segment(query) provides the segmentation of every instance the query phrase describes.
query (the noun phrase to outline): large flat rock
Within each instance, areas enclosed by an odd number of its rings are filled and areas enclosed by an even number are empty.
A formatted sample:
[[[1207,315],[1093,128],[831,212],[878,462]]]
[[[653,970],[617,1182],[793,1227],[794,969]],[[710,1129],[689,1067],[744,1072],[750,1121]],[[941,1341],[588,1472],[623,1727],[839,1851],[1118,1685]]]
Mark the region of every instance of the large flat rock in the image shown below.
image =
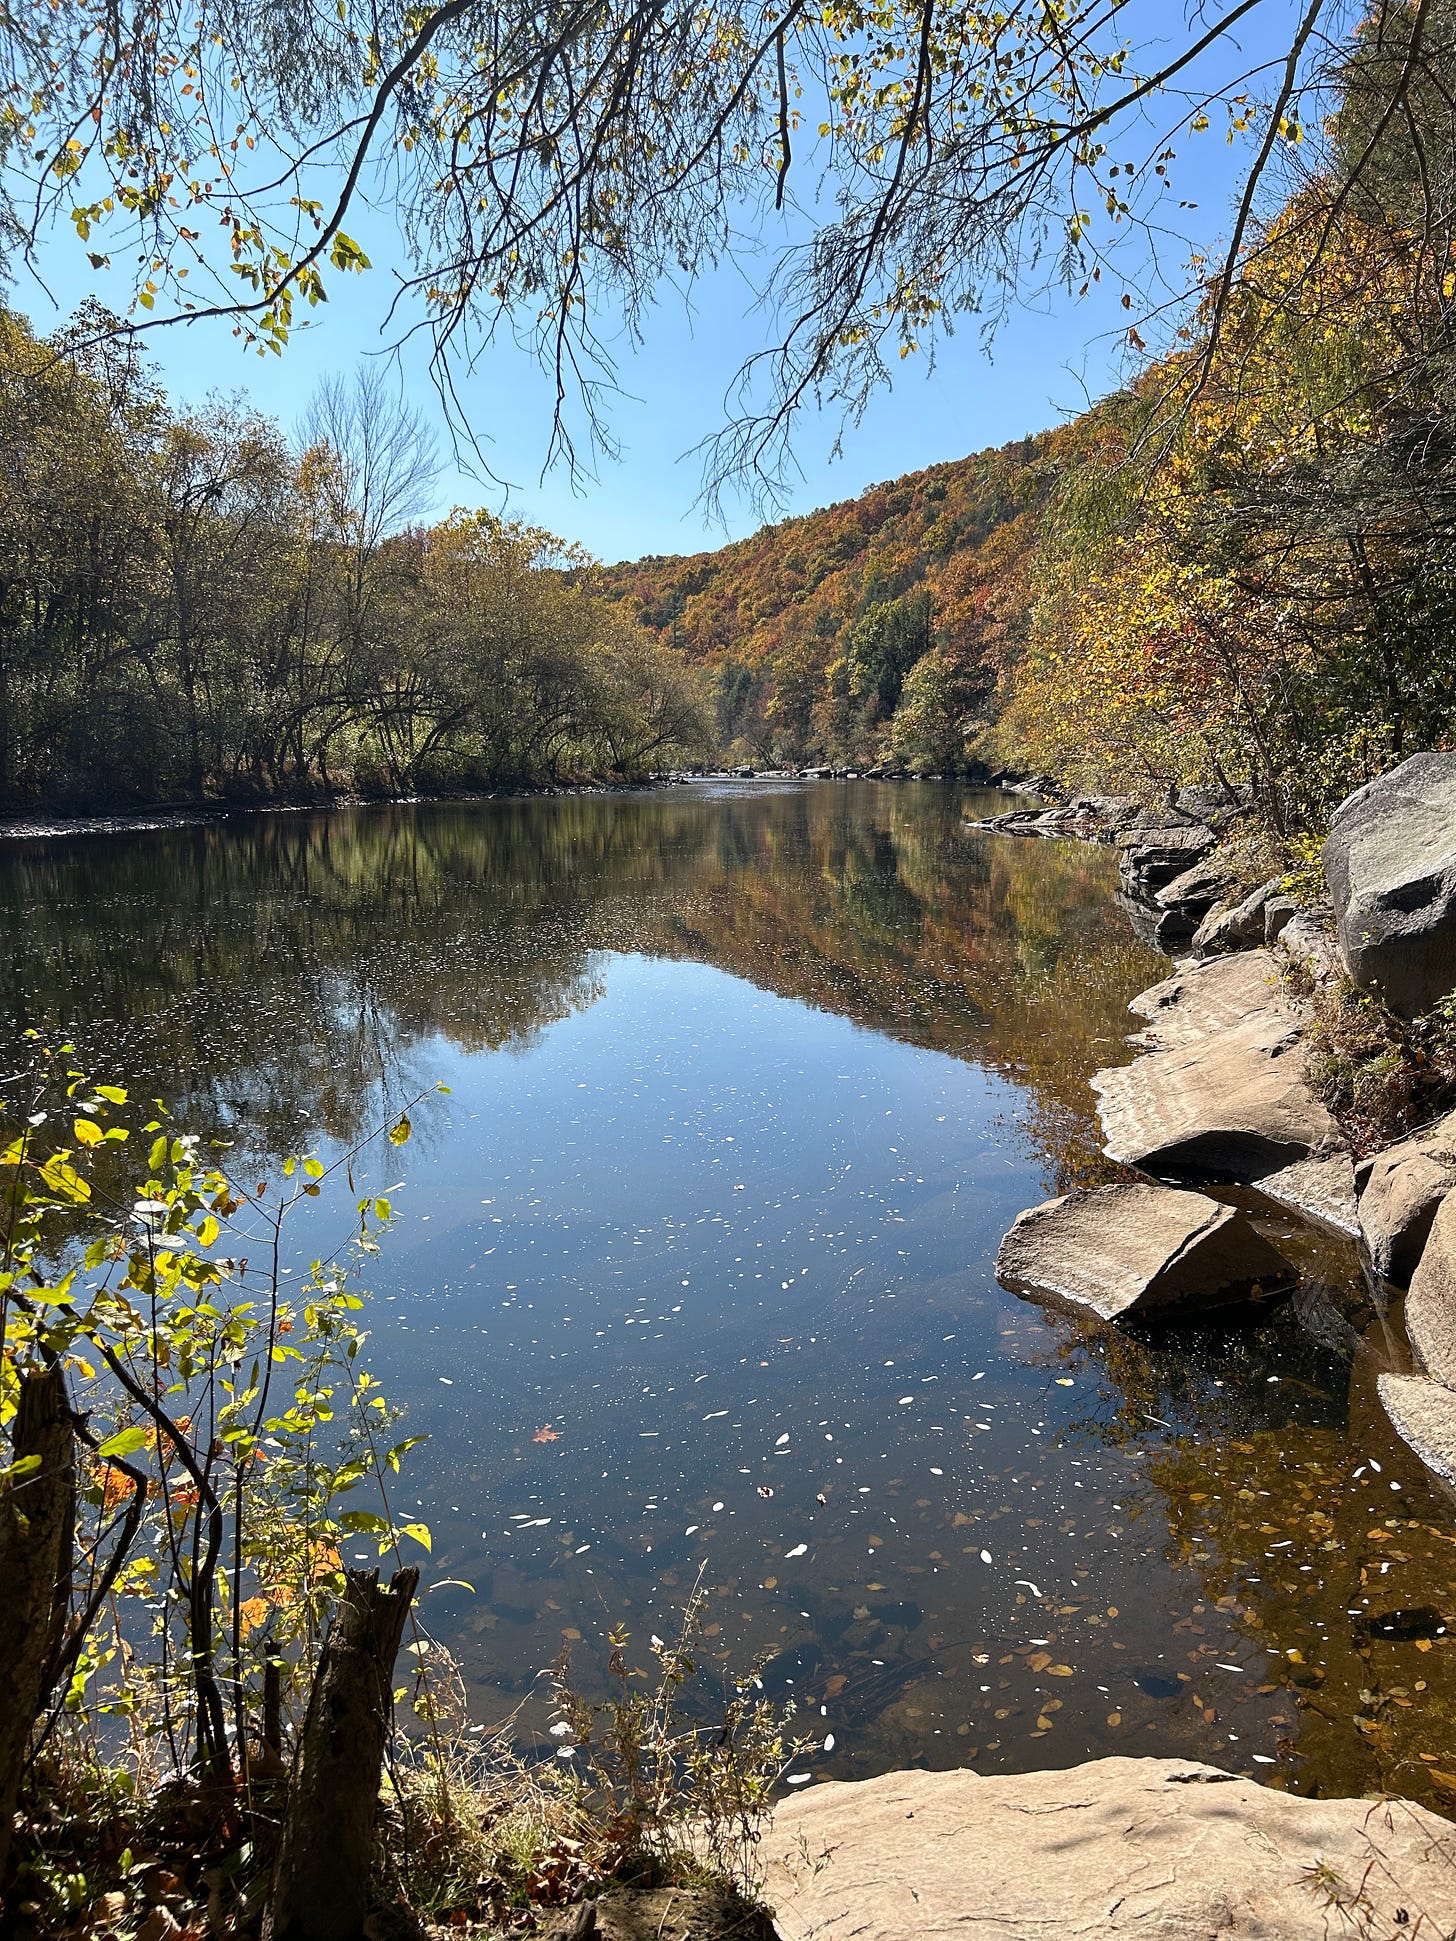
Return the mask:
[[[1335,1937],[1445,1936],[1456,1927],[1456,1826],[1406,1801],[1310,1800],[1278,1792],[1201,1764],[1164,1759],[1107,1758],[1063,1771],[982,1778],[968,1771],[899,1773],[868,1781],[818,1785],[779,1806],[764,1845],[772,1860],[768,1890],[783,1941],[944,1941],[951,1936],[1001,1941],[1335,1941]]]
[[[1149,1183],[1131,1183],[1076,1193],[1037,1206],[1020,1215],[1001,1243],[996,1268],[998,1279],[1017,1290],[1069,1301],[1109,1320],[1136,1314],[1163,1317],[1258,1299],[1297,1278],[1288,1261],[1241,1213],[1202,1194]]]
[[[1428,1010],[1456,987],[1456,753],[1420,753],[1349,797],[1336,811],[1323,852],[1325,872],[1335,906],[1339,945],[1346,967],[1357,983],[1378,993],[1395,1011],[1410,1017]]]
[[[1456,1391],[1428,1376],[1382,1372],[1378,1378],[1378,1390],[1382,1404],[1399,1435],[1431,1471],[1456,1490]]]
[[[1150,1021],[1138,1041],[1149,1049],[1130,1065],[1101,1070],[1091,1079],[1110,1157],[1172,1176],[1255,1181],[1307,1160],[1329,1158],[1343,1145],[1334,1119],[1305,1082],[1304,1010],[1281,986],[1274,957],[1261,949],[1188,966],[1134,1000],[1131,1009]]]
[[[1409,1282],[1421,1258],[1439,1205],[1456,1183],[1456,1113],[1424,1132],[1385,1150],[1363,1163],[1360,1169],[1359,1215],[1361,1231],[1373,1268],[1381,1277],[1403,1285]]]

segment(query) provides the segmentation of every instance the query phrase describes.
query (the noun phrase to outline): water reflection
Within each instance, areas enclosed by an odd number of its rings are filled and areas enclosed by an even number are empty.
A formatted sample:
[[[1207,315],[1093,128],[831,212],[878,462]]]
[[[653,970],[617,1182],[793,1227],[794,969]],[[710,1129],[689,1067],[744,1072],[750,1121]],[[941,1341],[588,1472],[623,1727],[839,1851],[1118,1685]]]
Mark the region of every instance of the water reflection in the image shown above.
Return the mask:
[[[421,1083],[449,1081],[405,1161],[404,1218],[375,1277],[373,1360],[429,1442],[409,1477],[437,1541],[425,1612],[488,1704],[511,1703],[566,1641],[589,1677],[610,1624],[662,1631],[700,1574],[709,1594],[707,1674],[767,1651],[767,1682],[836,1736],[819,1769],[851,1777],[905,1762],[1021,1768],[1121,1750],[1189,1753],[1307,1789],[1397,1788],[1443,1803],[1454,1683],[1439,1614],[1456,1608],[1456,1559],[1444,1507],[1385,1427],[1373,1386],[1400,1339],[1368,1305],[1349,1249],[1303,1236],[1305,1294],[1254,1328],[1206,1327],[1171,1341],[1082,1326],[997,1290],[990,1265],[1003,1226],[1042,1193],[1103,1176],[1086,1079],[1120,1047],[1127,998],[1160,970],[1113,906],[1111,858],[1097,849],[965,834],[957,790],[861,784],[351,811],[17,848],[0,862],[14,1026],[68,1027],[89,1058],[138,1090],[176,1098],[259,1160],[315,1139],[350,1140]],[[402,1161],[391,1152],[362,1169],[392,1188]],[[317,1231],[344,1213],[324,1199]]]

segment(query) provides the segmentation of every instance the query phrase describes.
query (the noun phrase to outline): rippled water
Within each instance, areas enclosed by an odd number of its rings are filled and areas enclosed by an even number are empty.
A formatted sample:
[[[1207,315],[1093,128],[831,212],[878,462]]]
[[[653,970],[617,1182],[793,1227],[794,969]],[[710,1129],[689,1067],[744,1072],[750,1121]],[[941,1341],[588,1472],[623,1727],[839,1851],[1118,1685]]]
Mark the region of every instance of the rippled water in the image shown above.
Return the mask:
[[[836,1743],[811,1769],[847,1778],[906,1763],[1024,1769],[1116,1751],[1191,1754],[1307,1791],[1395,1787],[1449,1808],[1456,1801],[1451,1644],[1435,1628],[1456,1610],[1456,1524],[1377,1406],[1375,1374],[1403,1357],[1398,1324],[1371,1307],[1351,1248],[1271,1218],[1307,1268],[1302,1299],[1252,1328],[1221,1326],[1141,1339],[1023,1303],[994,1285],[999,1235],[1021,1207],[1071,1184],[1104,1178],[1087,1077],[1123,1054],[1127,1000],[1163,968],[1117,913],[1108,851],[965,832],[958,789],[863,784],[700,784],[664,793],[272,815],[161,833],[36,842],[0,852],[12,1026],[71,1030],[94,1069],[174,1100],[257,1157],[352,1140],[418,1087],[443,1078],[404,1154],[370,1148],[355,1177],[396,1191],[401,1217],[373,1276],[373,1365],[429,1442],[410,1457],[403,1500],[435,1528],[425,1615],[460,1658],[483,1716],[514,1706],[566,1640],[585,1679],[601,1673],[607,1629],[664,1635],[700,1574],[709,1595],[706,1680],[767,1650],[769,1688],[798,1700]],[[346,1205],[324,1199],[298,1244],[305,1255],[346,1225]]]

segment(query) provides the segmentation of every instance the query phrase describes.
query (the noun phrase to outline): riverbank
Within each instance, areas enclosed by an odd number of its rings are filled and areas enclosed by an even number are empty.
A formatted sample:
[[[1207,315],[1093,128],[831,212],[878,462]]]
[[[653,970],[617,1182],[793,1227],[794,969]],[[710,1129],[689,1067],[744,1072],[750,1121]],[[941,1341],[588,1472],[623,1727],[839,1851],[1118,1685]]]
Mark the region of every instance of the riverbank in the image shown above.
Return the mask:
[[[0,815],[0,842],[89,835],[130,834],[210,825],[266,815],[312,814],[343,808],[405,806],[418,804],[522,801],[551,796],[629,793],[670,786],[689,778],[678,776],[656,776],[642,780],[591,780],[480,791],[463,790],[392,795],[344,791],[305,796],[197,802],[177,801],[143,808],[74,813],[40,809]]]
[[[454,790],[391,794],[354,791],[204,802],[177,801],[141,807],[76,812],[42,808],[0,814],[0,843],[82,835],[129,834],[215,824],[266,815],[310,814],[345,808],[525,801],[555,797],[636,794],[702,783],[866,780],[880,782],[941,783],[965,778],[890,769],[857,770],[842,768],[743,768],[698,769],[655,774],[638,779],[595,778],[484,790]],[[1000,778],[970,780],[972,786],[1025,792],[1026,784]]]
[[[1326,898],[1301,903],[1277,876],[1250,888],[1223,851],[1248,812],[1238,797],[1170,798],[1161,813],[1124,798],[1090,797],[1008,813],[980,825],[1010,834],[1114,842],[1133,927],[1166,950],[1185,940],[1188,953],[1171,976],[1132,999],[1131,1011],[1147,1022],[1130,1040],[1139,1055],[1092,1078],[1107,1155],[1146,1184],[1073,1195],[1025,1213],[1002,1243],[1001,1277],[1022,1293],[1072,1301],[1106,1319],[1156,1309],[1159,1320],[1267,1299],[1272,1276],[1292,1288],[1298,1275],[1255,1259],[1257,1236],[1241,1217],[1239,1243],[1202,1189],[1241,1186],[1321,1227],[1357,1240],[1372,1292],[1381,1303],[1409,1288],[1404,1314],[1415,1367],[1381,1375],[1381,1399],[1397,1431],[1444,1486],[1456,1492],[1456,1115],[1428,1109],[1450,1105],[1456,1062],[1449,1017],[1456,977],[1456,756],[1418,755],[1349,798],[1335,813],[1322,856]],[[1337,1083],[1338,1020],[1364,1012],[1383,1062],[1411,1068],[1387,1072],[1384,1138],[1373,1137]],[[1389,1098],[1404,1098],[1405,1112],[1393,1119]],[[1142,1193],[1135,1219],[1127,1196]]]

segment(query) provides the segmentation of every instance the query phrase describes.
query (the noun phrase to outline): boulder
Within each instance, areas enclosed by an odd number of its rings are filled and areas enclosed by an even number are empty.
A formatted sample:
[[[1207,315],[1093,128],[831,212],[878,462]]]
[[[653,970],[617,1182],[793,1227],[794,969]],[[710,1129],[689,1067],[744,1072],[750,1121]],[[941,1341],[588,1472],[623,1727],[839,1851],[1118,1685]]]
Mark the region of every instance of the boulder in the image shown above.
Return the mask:
[[[1226,881],[1223,870],[1205,857],[1185,869],[1156,893],[1153,901],[1164,910],[1181,909],[1190,914],[1207,910],[1218,900]]]
[[[1258,1192],[1265,1198],[1293,1210],[1306,1219],[1354,1240],[1361,1236],[1354,1164],[1348,1151],[1340,1151],[1323,1158],[1301,1160],[1257,1179]]]
[[[1147,899],[1193,865],[1213,847],[1216,839],[1212,831],[1201,823],[1158,828],[1125,827],[1118,832],[1117,840],[1121,853],[1119,868],[1125,887],[1132,893]]]
[[[1299,910],[1279,927],[1277,945],[1282,956],[1299,965],[1317,981],[1326,981],[1335,975],[1340,965],[1339,949],[1334,932],[1320,915],[1306,910]]]
[[[1068,1194],[1022,1213],[1002,1241],[996,1264],[998,1280],[1017,1291],[1059,1297],[1109,1320],[1131,1315],[1167,1317],[1257,1299],[1296,1280],[1294,1270],[1274,1246],[1256,1231],[1245,1215],[1204,1195],[1150,1183],[1133,1183]]]
[[[1360,1230],[1375,1272],[1386,1280],[1407,1285],[1415,1272],[1441,1201],[1456,1184],[1456,1114],[1449,1115],[1429,1130],[1385,1150],[1364,1161],[1358,1171]]]
[[[1254,948],[1265,940],[1264,907],[1277,886],[1272,882],[1259,887],[1234,904],[1216,904],[1205,916],[1195,932],[1192,941],[1192,953],[1199,957]]]
[[[1279,985],[1276,962],[1266,951],[1256,951],[1188,966],[1134,1000],[1131,1009],[1151,1020],[1139,1041],[1150,1049],[1130,1065],[1102,1070],[1092,1078],[1109,1157],[1171,1176],[1256,1181],[1306,1160],[1331,1158],[1343,1148],[1337,1125],[1305,1081],[1304,1007]]]
[[[1182,871],[1170,882],[1156,892],[1153,901],[1159,913],[1154,935],[1157,946],[1167,951],[1192,939],[1204,914],[1219,900],[1225,879],[1222,871],[1205,857]]]
[[[1308,1800],[1190,1760],[1105,1758],[1063,1770],[982,1777],[971,1771],[893,1773],[871,1780],[810,1786],[778,1807],[761,1849],[770,1860],[766,1891],[784,1941],[1083,1941],[1333,1941],[1334,1936],[1448,1935],[1456,1925],[1456,1828],[1432,1812],[1400,1800]]]
[[[1429,1236],[1411,1279],[1405,1306],[1406,1332],[1425,1372],[1440,1382],[1456,1385],[1456,1196],[1448,1194],[1440,1203],[1430,1227]]]
[[[1423,1464],[1451,1488],[1456,1488],[1456,1391],[1429,1377],[1420,1375],[1381,1373],[1377,1383],[1380,1399],[1394,1428]]]
[[[1267,943],[1275,942],[1292,919],[1300,914],[1300,906],[1291,896],[1281,893],[1270,895],[1265,902],[1263,912],[1263,940]]]
[[[1395,1011],[1407,1017],[1423,1013],[1456,988],[1456,754],[1426,753],[1415,756],[1349,797],[1336,811],[1323,853],[1325,873],[1334,902],[1339,945],[1346,968],[1357,983],[1376,992]]]

